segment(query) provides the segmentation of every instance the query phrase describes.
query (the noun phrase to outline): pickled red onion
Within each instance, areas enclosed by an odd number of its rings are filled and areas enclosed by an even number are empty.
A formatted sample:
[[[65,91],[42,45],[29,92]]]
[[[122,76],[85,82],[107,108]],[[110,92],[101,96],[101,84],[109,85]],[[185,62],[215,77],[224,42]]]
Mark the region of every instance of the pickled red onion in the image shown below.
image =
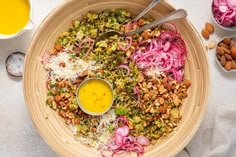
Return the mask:
[[[232,0],[213,0],[212,7],[212,12],[215,19],[218,24],[225,26],[236,26],[236,3]]]
[[[88,49],[84,55],[85,58],[88,54],[89,54],[93,47],[95,43],[94,39],[88,38],[86,38],[82,40],[79,44],[76,52],[80,52],[82,48],[85,48],[85,44],[89,44]]]
[[[130,69],[128,65],[124,64],[121,64],[117,67],[121,68],[126,69],[127,72],[125,72],[127,73],[122,75],[124,76],[128,76],[130,73]]]
[[[164,23],[162,26],[162,29],[167,30],[169,30],[173,32],[177,33],[177,30],[174,24],[169,22],[166,22],[168,23]]]
[[[125,44],[122,40],[122,37],[119,37],[118,40],[118,45],[120,49],[120,50],[127,51],[131,46],[132,42],[132,38],[130,37],[125,37]]]
[[[115,155],[120,155],[127,152],[136,152],[138,157],[144,153],[144,146],[148,146],[150,144],[149,139],[143,136],[139,136],[135,138],[134,137],[129,135],[129,129],[127,125],[123,125],[122,127],[117,127],[114,134],[108,141],[106,147],[107,145],[108,151],[109,151],[111,152],[111,156]],[[105,152],[103,149],[102,154],[105,157]],[[123,116],[122,119],[124,118]]]
[[[117,118],[116,119],[115,124],[117,128],[119,123],[119,122],[124,123],[122,124],[127,125],[128,124],[128,120],[127,119],[125,116],[120,116]]]
[[[43,54],[40,61],[41,61],[42,64],[45,64],[49,62],[51,57],[50,52],[46,50]]]
[[[140,43],[138,47],[132,55],[130,59],[134,60],[138,67],[146,71],[150,69],[158,69],[163,73],[169,74],[175,79],[180,82],[183,80],[183,74],[182,70],[185,63],[187,52],[185,43],[181,37],[179,33],[168,30],[163,30],[165,31],[162,31],[159,37],[154,39],[149,39]]]
[[[138,136],[137,135],[136,139],[138,143],[144,146],[151,144],[150,143],[148,138],[144,136],[140,136],[142,135]]]

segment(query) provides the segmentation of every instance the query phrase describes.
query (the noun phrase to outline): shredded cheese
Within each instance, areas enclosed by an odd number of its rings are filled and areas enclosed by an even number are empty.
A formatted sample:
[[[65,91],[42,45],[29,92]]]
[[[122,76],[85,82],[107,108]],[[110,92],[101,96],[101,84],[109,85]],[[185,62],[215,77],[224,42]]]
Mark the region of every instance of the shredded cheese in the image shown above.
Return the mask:
[[[73,132],[76,139],[77,140],[82,143],[87,145],[91,146],[91,148],[97,151],[100,149],[105,147],[106,145],[106,143],[110,137],[111,133],[109,131],[109,126],[113,125],[114,122],[116,118],[115,110],[113,109],[112,109],[108,111],[108,112],[101,116],[100,121],[97,127],[97,130],[95,134],[91,133],[87,133],[89,134],[85,137],[81,136],[76,136],[76,135],[78,131],[77,127],[75,126],[72,127]]]
[[[61,52],[57,54],[59,55],[53,56],[51,57],[48,63],[44,65],[46,69],[50,69],[50,73],[49,73],[52,80],[59,79],[59,78],[73,80],[71,81],[76,80],[76,78],[80,76],[86,71],[93,71],[97,69],[97,67],[93,65],[95,65],[95,61],[89,61],[87,62],[83,60],[78,57],[73,58],[71,54],[66,52]]]

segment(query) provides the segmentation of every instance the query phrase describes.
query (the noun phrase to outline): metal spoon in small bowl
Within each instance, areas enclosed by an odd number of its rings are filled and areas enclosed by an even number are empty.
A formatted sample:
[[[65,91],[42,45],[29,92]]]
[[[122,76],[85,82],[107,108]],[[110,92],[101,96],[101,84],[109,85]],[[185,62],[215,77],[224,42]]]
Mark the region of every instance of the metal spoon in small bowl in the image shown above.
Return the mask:
[[[95,41],[95,43],[101,40],[108,38],[110,36],[116,35],[123,36],[128,36],[139,33],[147,29],[156,27],[157,26],[166,22],[168,22],[174,20],[185,18],[187,17],[187,12],[183,9],[178,9],[158,19],[157,19],[150,23],[146,25],[135,30],[131,31],[127,33],[125,33],[113,30],[106,32],[98,37]]]

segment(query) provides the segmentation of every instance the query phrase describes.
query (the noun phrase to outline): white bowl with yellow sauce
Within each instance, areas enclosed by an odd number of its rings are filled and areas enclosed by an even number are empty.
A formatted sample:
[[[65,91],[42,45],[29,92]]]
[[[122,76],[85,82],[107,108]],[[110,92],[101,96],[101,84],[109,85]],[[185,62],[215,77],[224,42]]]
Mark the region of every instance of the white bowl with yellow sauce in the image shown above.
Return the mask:
[[[91,79],[87,79],[80,84],[77,90],[76,95],[77,102],[80,108],[86,113],[90,115],[97,116],[101,115],[107,112],[111,107],[113,103],[113,89],[112,87],[106,80],[98,78],[89,78]]]
[[[0,29],[0,39],[8,39],[16,37],[27,31],[32,29],[33,28],[33,24],[31,18],[32,9],[31,8],[32,0],[9,0],[11,1],[5,0],[0,0],[0,22],[1,20]]]

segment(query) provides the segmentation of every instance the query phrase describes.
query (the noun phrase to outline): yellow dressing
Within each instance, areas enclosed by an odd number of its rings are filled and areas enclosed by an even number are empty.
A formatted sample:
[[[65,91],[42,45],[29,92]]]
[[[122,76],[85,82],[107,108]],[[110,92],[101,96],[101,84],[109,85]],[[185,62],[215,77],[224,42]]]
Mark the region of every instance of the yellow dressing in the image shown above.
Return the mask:
[[[80,88],[77,94],[79,99],[80,104],[83,109],[91,113],[102,113],[108,110],[112,103],[113,99],[113,95],[111,87],[104,81],[102,80],[96,79],[92,79],[83,83]]]
[[[0,0],[0,34],[8,35],[17,33],[20,30],[25,27],[28,22],[30,18],[30,5],[28,1],[29,0]]]

